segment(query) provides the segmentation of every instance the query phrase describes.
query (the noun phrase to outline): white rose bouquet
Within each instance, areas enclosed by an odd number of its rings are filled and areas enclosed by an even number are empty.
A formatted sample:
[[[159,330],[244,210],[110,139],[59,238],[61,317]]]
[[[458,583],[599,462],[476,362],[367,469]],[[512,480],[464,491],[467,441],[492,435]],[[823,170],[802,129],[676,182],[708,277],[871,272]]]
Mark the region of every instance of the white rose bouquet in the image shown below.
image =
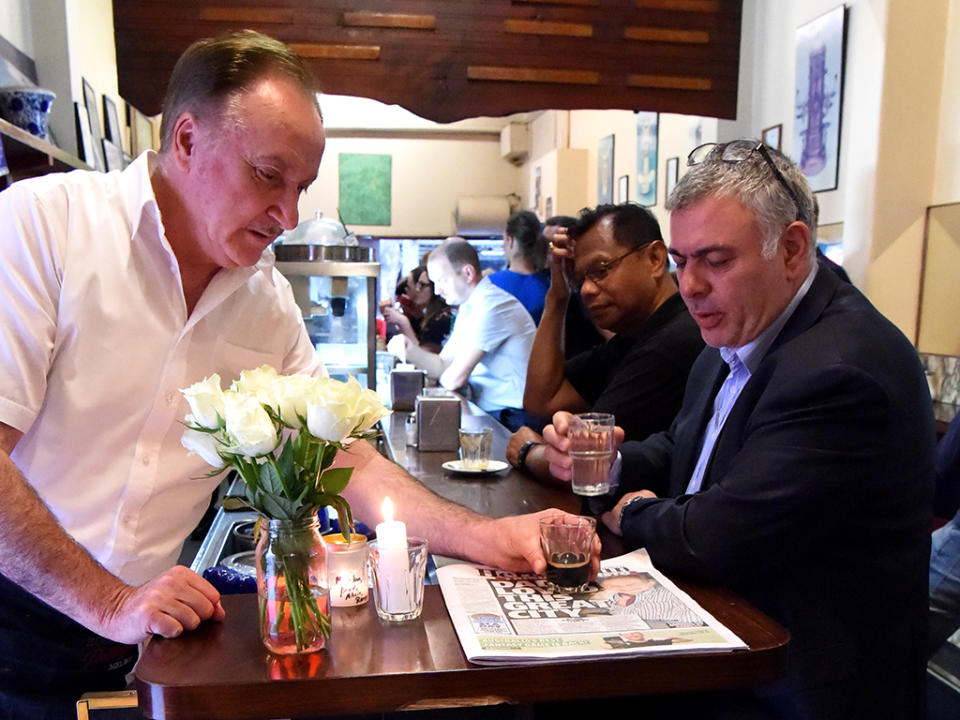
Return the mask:
[[[224,391],[217,373],[181,391],[190,405],[181,442],[188,451],[199,455],[214,468],[211,476],[233,467],[245,481],[246,490],[241,502],[269,519],[299,525],[313,521],[320,507],[334,506],[346,537],[354,523],[349,505],[340,494],[348,484],[353,468],[330,468],[337,453],[356,438],[369,437],[376,422],[388,413],[374,391],[363,388],[352,376],[346,383],[327,378],[280,374],[268,365],[245,371]],[[284,557],[285,594],[291,616],[284,619],[294,627],[298,652],[307,644],[311,626],[325,638],[330,634],[326,608],[319,608],[307,573],[310,547],[287,540],[285,547],[274,547],[275,555]],[[258,586],[261,591],[261,620],[265,613],[262,572],[265,568],[258,567]],[[275,617],[275,624],[283,620],[281,613]]]

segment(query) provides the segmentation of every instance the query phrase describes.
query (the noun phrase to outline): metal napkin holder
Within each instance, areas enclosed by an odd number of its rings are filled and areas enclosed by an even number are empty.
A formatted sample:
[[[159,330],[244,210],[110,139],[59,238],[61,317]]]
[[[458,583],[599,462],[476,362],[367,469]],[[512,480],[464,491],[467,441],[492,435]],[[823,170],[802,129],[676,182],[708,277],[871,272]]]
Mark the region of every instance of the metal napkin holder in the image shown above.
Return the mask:
[[[396,411],[413,411],[415,407],[415,401],[423,390],[425,382],[425,374],[423,370],[415,369],[409,368],[395,368],[390,372],[391,392],[391,408]]]
[[[461,404],[459,398],[442,388],[427,388],[416,398],[414,411],[417,421],[418,451],[457,451],[459,447],[459,430],[461,418]]]

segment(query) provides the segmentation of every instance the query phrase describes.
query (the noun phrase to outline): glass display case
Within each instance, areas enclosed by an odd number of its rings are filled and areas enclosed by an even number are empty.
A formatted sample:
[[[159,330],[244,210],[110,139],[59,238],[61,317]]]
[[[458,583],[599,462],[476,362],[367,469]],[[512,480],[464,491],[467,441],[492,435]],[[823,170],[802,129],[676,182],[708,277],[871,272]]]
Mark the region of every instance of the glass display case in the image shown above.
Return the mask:
[[[376,288],[380,267],[371,248],[345,245],[281,244],[274,246],[277,268],[291,283],[296,301],[301,309],[310,338],[332,378],[343,380],[351,374],[365,387],[375,389],[376,327],[375,317],[377,308]]]

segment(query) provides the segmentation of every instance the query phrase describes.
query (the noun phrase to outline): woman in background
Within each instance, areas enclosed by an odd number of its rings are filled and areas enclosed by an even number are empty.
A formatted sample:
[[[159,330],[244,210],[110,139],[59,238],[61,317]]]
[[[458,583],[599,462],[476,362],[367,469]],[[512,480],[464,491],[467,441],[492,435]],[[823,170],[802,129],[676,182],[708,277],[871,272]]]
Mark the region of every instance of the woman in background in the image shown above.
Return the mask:
[[[432,353],[439,353],[450,332],[453,315],[452,310],[441,297],[435,294],[433,282],[429,279],[425,265],[420,265],[411,272],[406,285],[405,295],[410,299],[410,303],[401,310],[387,303],[382,303],[380,308],[385,320],[398,328],[399,332],[405,335],[424,349]]]
[[[524,305],[538,326],[543,312],[546,293],[550,285],[549,271],[545,270],[547,253],[547,242],[541,233],[541,225],[536,215],[529,211],[522,211],[512,214],[507,222],[503,242],[504,254],[507,261],[507,268],[489,275],[492,283],[515,296]]]

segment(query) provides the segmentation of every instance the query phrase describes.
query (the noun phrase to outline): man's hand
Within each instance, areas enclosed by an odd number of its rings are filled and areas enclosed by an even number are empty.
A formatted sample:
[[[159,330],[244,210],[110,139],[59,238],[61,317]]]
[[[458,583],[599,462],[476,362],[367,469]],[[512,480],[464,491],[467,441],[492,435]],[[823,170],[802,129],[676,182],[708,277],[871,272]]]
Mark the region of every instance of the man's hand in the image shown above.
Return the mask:
[[[622,529],[620,525],[620,519],[624,506],[631,500],[635,498],[655,498],[658,496],[651,491],[646,489],[644,490],[628,493],[621,497],[617,504],[610,510],[604,513],[601,517],[602,522],[617,536],[622,536]]]
[[[571,413],[561,411],[554,414],[552,424],[548,424],[544,429],[543,437],[546,444],[545,456],[549,464],[550,472],[555,478],[569,482],[571,477],[572,460],[569,455],[570,442],[567,436]],[[624,431],[620,426],[614,426],[614,446],[617,450],[624,440]]]
[[[226,617],[220,601],[220,594],[210,583],[184,566],[176,566],[138,587],[124,585],[110,600],[110,604],[101,619],[102,627],[93,629],[102,636],[121,643],[135,644],[154,634],[169,638],[180,636],[184,630],[195,630],[204,620],[211,619],[219,621]]]
[[[566,227],[553,227],[549,235],[544,233],[549,242],[549,248],[548,263],[550,268],[551,282],[548,292],[559,300],[565,301],[570,293],[567,277],[572,272],[575,242],[569,236]]]
[[[386,346],[387,351],[398,358],[401,363],[406,362],[407,352],[410,343],[409,339],[402,333],[393,336],[388,342]]]
[[[535,513],[490,520],[487,535],[488,542],[481,548],[474,548],[475,560],[498,568],[521,572],[530,570],[541,575],[546,569],[546,561],[539,541],[539,522],[540,518],[574,516],[558,509],[548,509]],[[593,545],[593,556],[591,566],[591,579],[595,578],[599,571],[601,544],[599,537],[595,535]]]
[[[527,426],[523,426],[512,434],[508,442],[506,450],[506,460],[514,467],[518,467],[518,455],[519,451],[524,444],[529,441],[543,443],[543,438],[531,428]]]

